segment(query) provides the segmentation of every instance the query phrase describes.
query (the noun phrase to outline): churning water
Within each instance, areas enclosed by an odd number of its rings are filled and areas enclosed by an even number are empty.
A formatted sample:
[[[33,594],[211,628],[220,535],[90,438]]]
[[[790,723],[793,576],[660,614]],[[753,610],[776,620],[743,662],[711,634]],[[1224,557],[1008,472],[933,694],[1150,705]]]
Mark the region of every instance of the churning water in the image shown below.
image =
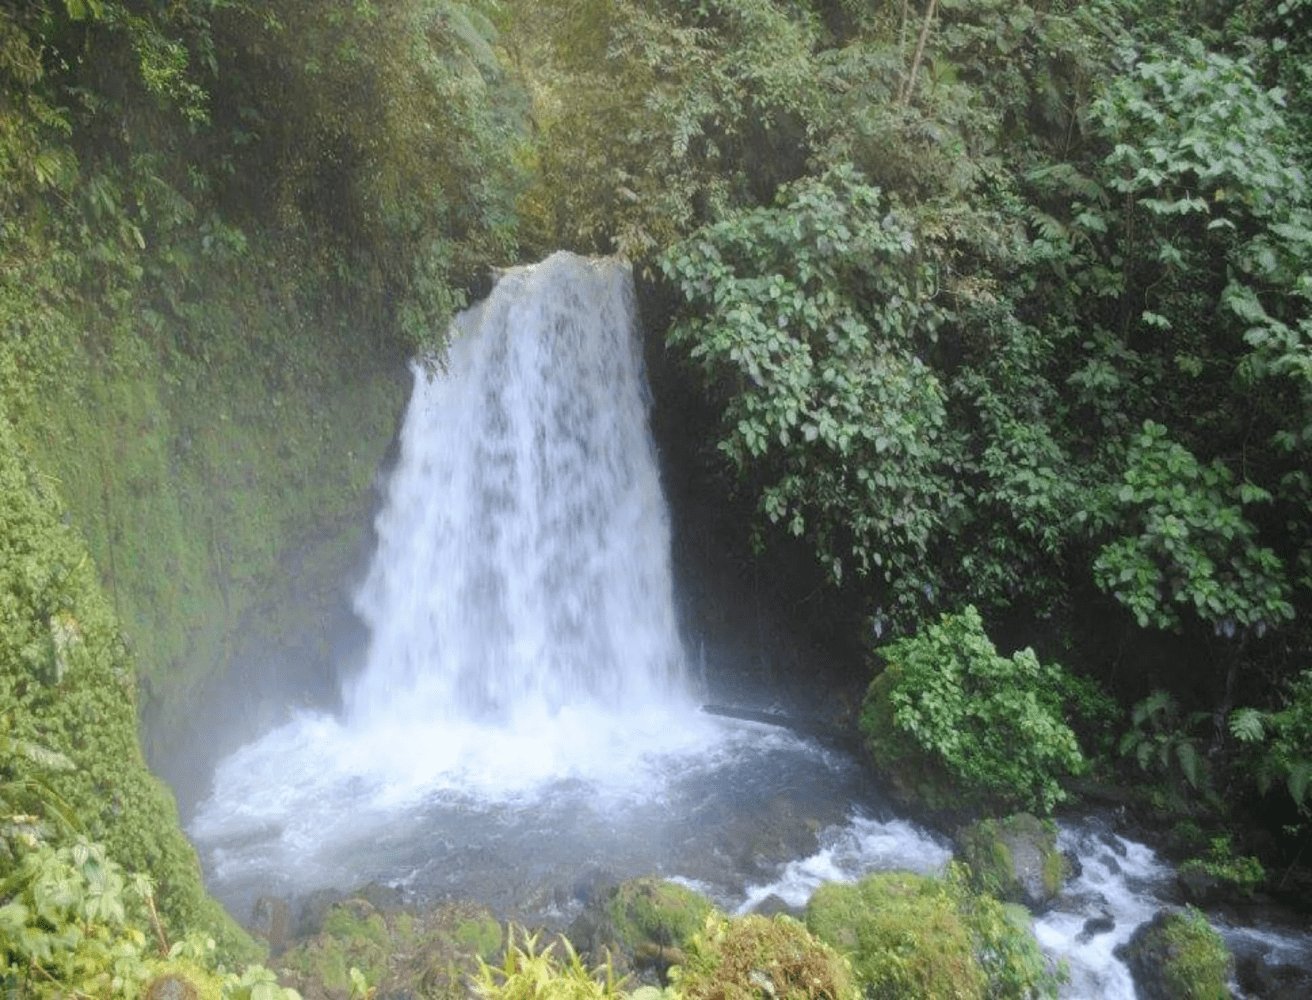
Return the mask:
[[[951,855],[947,844],[906,822],[882,816],[856,762],[775,727],[704,716],[686,672],[672,601],[669,527],[648,420],[649,404],[627,265],[560,254],[504,275],[488,300],[456,319],[448,358],[439,370],[416,365],[399,458],[379,520],[377,552],[356,604],[372,635],[366,666],[344,689],[341,716],[304,713],[223,761],[192,825],[214,893],[242,918],[259,895],[297,896],[320,887],[352,888],[373,879],[407,887],[426,899],[471,898],[524,921],[561,920],[597,880],[657,872],[699,886],[727,909],[749,909],[772,896],[798,907],[824,879],[850,880],[876,869],[940,870]],[[1065,845],[1086,859],[1070,912],[1056,911],[1035,925],[1042,944],[1071,961],[1073,997],[1131,997],[1133,987],[1111,949],[1153,911],[1164,869],[1145,847],[1068,829]],[[1089,934],[1089,912],[1113,928]]]

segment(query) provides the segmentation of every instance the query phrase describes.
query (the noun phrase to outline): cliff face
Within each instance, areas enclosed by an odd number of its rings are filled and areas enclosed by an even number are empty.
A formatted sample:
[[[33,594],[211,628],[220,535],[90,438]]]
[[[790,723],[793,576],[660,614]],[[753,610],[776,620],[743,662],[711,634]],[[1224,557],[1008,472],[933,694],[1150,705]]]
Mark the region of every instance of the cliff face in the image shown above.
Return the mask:
[[[157,335],[122,330],[107,344],[83,315],[67,314],[52,342],[59,358],[48,372],[17,371],[10,395],[19,401],[12,429],[53,492],[67,505],[66,521],[85,539],[111,609],[122,625],[140,688],[146,755],[187,801],[206,777],[207,761],[273,720],[284,703],[330,701],[353,638],[346,589],[367,542],[373,481],[407,393],[403,356],[397,345],[359,332],[356,318],[286,299],[256,276],[276,269],[258,254],[243,264],[194,273],[201,286],[194,308],[171,318]]]

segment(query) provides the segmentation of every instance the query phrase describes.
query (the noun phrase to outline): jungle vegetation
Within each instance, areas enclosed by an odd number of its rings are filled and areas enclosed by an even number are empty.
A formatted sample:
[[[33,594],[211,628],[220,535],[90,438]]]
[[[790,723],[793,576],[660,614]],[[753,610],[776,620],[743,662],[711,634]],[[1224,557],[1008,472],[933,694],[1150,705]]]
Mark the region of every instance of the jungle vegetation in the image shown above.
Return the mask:
[[[905,678],[937,683],[916,657],[955,641],[962,678],[986,669],[1035,679],[1036,759],[1054,764],[1014,795],[1052,805],[1085,762],[1154,772],[1159,804],[1229,834],[1264,826],[1269,862],[1296,862],[1312,833],[1312,196],[1312,2],[1304,0],[197,0],[0,0],[0,525],[0,832],[5,936],[45,905],[41,934],[86,906],[110,921],[96,948],[141,948],[119,910],[175,942],[200,929],[241,955],[241,936],[206,907],[165,793],[144,770],[134,724],[147,711],[163,747],[184,730],[210,675],[237,655],[233,635],[280,597],[280,563],[300,552],[307,574],[341,574],[397,411],[405,357],[439,349],[447,318],[485,286],[487,265],[533,260],[556,248],[628,255],[655,300],[668,357],[713,416],[700,430],[760,552],[805,545],[844,628]],[[110,895],[36,898],[48,869],[65,888],[124,865]],[[932,712],[902,721],[924,750],[948,746]]]

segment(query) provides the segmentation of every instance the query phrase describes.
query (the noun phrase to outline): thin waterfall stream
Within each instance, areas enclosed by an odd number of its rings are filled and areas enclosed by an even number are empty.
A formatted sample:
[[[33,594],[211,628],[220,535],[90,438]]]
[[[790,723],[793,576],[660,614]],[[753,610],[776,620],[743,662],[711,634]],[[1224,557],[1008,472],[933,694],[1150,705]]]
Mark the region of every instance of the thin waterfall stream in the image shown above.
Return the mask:
[[[853,879],[874,869],[941,870],[952,854],[949,843],[888,813],[857,760],[779,727],[705,715],[679,638],[672,583],[669,518],[648,423],[650,407],[628,265],[560,253],[537,265],[507,271],[486,301],[459,315],[443,366],[417,365],[395,468],[377,524],[378,546],[356,604],[372,638],[364,668],[345,683],[340,715],[304,712],[223,760],[191,825],[213,892],[241,919],[260,896],[300,897],[317,889],[385,881],[426,900],[471,899],[524,922],[567,922],[595,880],[656,873],[695,885],[729,910],[747,910],[771,897],[798,907],[823,879]],[[1072,963],[1071,997],[1133,997],[1133,987],[1110,947],[1157,907],[1164,869],[1143,846],[1078,826],[1064,829],[1064,846],[1082,858],[1085,884],[1035,928],[1043,945]],[[1085,934],[1088,899],[1113,914],[1115,933]],[[1308,955],[1306,935],[1276,934],[1272,953]]]

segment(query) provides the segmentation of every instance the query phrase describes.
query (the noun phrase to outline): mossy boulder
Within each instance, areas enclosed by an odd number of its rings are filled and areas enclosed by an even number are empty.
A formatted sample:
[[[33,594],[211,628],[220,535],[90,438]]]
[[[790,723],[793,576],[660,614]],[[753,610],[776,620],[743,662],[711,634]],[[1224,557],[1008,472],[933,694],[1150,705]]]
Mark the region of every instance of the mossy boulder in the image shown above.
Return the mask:
[[[1117,949],[1116,953],[1130,968],[1139,996],[1144,1000],[1231,1000],[1229,984],[1234,970],[1233,958],[1220,935],[1207,921],[1201,912],[1191,907],[1180,910],[1163,910],[1137,929],[1126,944]]]
[[[636,878],[617,884],[591,905],[576,919],[569,932],[571,940],[596,961],[615,960],[622,971],[629,967],[640,972],[653,971],[663,980],[667,969],[683,961],[683,948],[692,936],[702,930],[714,907],[709,901],[691,889],[677,883],[653,878]]]
[[[971,884],[976,890],[1006,901],[1020,904],[1037,913],[1047,909],[1060,891],[1067,876],[1067,863],[1057,846],[1057,828],[1051,821],[1039,819],[1028,813],[1020,813],[1003,819],[986,819],[971,824],[958,831],[956,838],[958,857],[969,867]]]
[[[713,914],[706,919],[703,930],[688,941],[685,962],[671,973],[675,988],[683,1000],[859,1000],[859,991],[849,965],[835,949],[814,937],[800,922],[784,914],[769,918],[755,914],[732,920]]]
[[[818,938],[834,946],[847,956],[868,1000],[900,1000],[910,996],[926,1000],[983,1000],[989,982],[976,956],[971,927],[963,915],[957,894],[941,880],[902,871],[876,873],[855,884],[826,884],[816,891],[808,905],[805,923]]]
[[[443,1000],[465,998],[465,980],[477,971],[480,961],[494,961],[503,947],[501,924],[487,911],[467,904],[455,904],[418,914],[399,907],[385,914],[366,900],[356,897],[337,903],[325,912],[321,932],[286,952],[279,961],[279,975],[309,1000],[345,1000],[352,995],[351,969],[358,969],[368,986],[384,997],[421,997]]]

